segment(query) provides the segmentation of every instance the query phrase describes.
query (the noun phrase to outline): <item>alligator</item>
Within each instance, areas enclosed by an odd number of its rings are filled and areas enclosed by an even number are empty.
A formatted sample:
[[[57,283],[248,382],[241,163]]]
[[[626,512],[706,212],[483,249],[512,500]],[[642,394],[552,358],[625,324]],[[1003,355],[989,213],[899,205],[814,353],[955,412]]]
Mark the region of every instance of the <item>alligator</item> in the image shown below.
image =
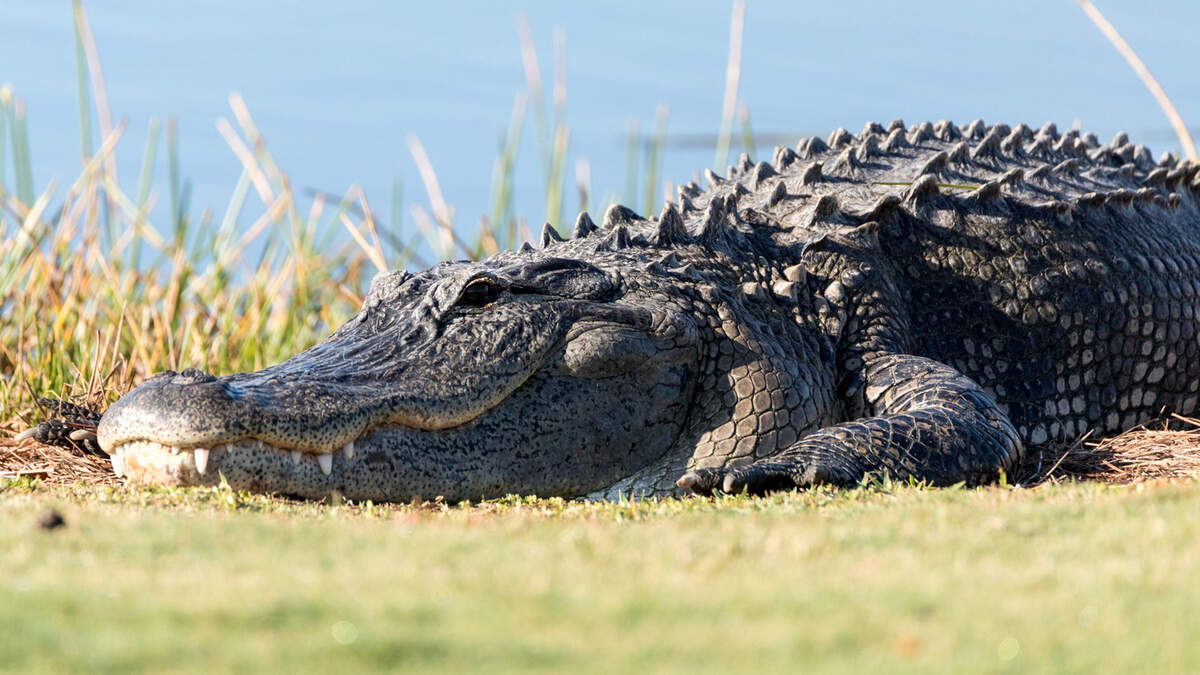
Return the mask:
[[[985,483],[1013,470],[1032,447],[1118,433],[1168,413],[1193,414],[1200,398],[1200,166],[1165,154],[1158,160],[1122,132],[1107,145],[1076,129],[939,122],[907,127],[899,120],[777,148],[770,164],[741,156],[724,177],[706,170],[707,189],[688,182],[654,219],[614,204],[598,226],[582,212],[568,240],[547,223],[539,243],[477,261],[444,262],[422,272],[392,271],[374,278],[361,310],[320,344],[265,370],[217,377],[194,369],[157,374],[110,406],[92,431],[42,425],[30,435],[98,444],[128,481],[195,486],[225,480],[234,488],[310,498],[406,501],[415,497],[470,500],[514,494],[598,498],[751,492],[858,483],[873,474],[940,485]]]

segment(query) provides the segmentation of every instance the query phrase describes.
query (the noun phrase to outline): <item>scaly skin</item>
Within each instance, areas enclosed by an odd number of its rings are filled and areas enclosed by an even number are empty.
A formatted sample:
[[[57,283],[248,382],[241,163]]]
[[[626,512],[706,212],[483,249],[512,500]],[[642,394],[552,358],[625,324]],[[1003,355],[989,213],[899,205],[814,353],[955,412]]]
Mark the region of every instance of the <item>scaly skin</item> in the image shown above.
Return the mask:
[[[179,484],[214,483],[221,473],[233,487],[319,498],[335,491],[353,499],[406,500],[414,496],[475,499],[513,493],[601,497],[779,489],[823,483],[850,484],[875,471],[942,484],[988,481],[1020,461],[1025,447],[1124,430],[1166,412],[1193,414],[1200,389],[1200,181],[1195,164],[1157,163],[1120,133],[1111,146],[1047,127],[923,124],[907,129],[898,121],[886,128],[870,123],[857,138],[843,131],[777,151],[771,165],[742,158],[725,179],[709,173],[708,191],[689,183],[656,220],[617,205],[599,229],[582,213],[573,238],[565,242],[547,225],[541,248],[502,253],[480,263],[445,263],[415,275],[394,271],[375,280],[362,311],[325,341],[285,362],[256,373],[215,377],[194,371],[160,374],[114,404],[99,422],[98,442],[132,481]]]

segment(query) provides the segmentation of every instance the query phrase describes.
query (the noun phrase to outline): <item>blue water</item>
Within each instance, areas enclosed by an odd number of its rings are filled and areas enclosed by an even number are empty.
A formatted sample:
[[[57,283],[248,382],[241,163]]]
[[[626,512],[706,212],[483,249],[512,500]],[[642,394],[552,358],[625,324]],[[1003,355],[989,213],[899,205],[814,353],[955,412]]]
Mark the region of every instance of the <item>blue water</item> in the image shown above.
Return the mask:
[[[577,160],[590,163],[593,200],[622,196],[626,181],[625,133],[631,118],[644,133],[654,128],[656,106],[668,104],[670,139],[661,176],[679,183],[713,162],[713,146],[692,141],[715,134],[720,117],[730,13],[729,2],[490,3],[453,1],[410,3],[361,1],[274,3],[223,0],[194,3],[137,0],[86,4],[102,59],[113,115],[130,123],[119,153],[122,185],[132,193],[150,117],[178,116],[184,175],[192,182],[192,211],[223,211],[242,168],[213,126],[217,117],[228,116],[227,93],[240,91],[292,185],[336,193],[359,183],[386,220],[394,177],[402,183],[404,237],[415,228],[407,206],[428,201],[405,142],[409,134],[421,138],[459,222],[469,226],[490,209],[491,176],[499,135],[507,123],[516,93],[526,87],[513,17],[523,11],[531,23],[546,80],[550,79],[553,28],[565,31],[568,68],[567,118],[572,135],[564,221],[572,221],[579,202],[573,187]],[[747,9],[740,100],[748,106],[754,131],[764,137],[826,134],[839,125],[857,132],[866,120],[974,120],[1070,124],[1077,120],[1105,140],[1122,129],[1157,153],[1179,147],[1157,103],[1072,0],[989,2],[751,2]],[[27,106],[37,182],[70,182],[79,172],[80,145],[71,10],[68,2],[0,1],[0,83],[10,83]],[[1193,126],[1200,126],[1200,78],[1194,41],[1200,36],[1200,2],[1100,2],[1100,6],[1139,52]],[[527,125],[517,173],[516,212],[536,226],[545,216],[543,180],[532,127]],[[159,164],[155,188],[161,205],[167,196],[165,159]]]

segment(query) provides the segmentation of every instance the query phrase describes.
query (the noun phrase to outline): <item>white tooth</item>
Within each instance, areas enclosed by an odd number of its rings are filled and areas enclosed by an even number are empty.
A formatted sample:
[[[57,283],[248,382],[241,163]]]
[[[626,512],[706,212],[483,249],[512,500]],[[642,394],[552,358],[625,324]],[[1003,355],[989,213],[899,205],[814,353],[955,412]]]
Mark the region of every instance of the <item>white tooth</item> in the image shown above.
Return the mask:
[[[193,449],[196,468],[200,475],[204,475],[206,471],[210,450],[205,448],[197,447]]]
[[[124,470],[123,451],[121,448],[117,448],[111,456],[111,461],[113,470],[116,476],[123,477],[125,472]]]
[[[346,444],[343,448],[343,453],[346,459],[349,460],[353,459],[355,455],[355,449],[354,442],[352,441]]]
[[[331,453],[317,454],[317,460],[324,475],[328,476],[331,474],[333,462],[333,457]]]
[[[257,439],[255,440],[256,448],[260,451],[266,450],[265,449],[264,444],[261,440]]]
[[[303,453],[299,451],[291,451],[291,458],[294,465],[299,465],[303,457]]]
[[[183,449],[179,446],[170,446],[170,451],[173,455],[177,455],[181,453]]]

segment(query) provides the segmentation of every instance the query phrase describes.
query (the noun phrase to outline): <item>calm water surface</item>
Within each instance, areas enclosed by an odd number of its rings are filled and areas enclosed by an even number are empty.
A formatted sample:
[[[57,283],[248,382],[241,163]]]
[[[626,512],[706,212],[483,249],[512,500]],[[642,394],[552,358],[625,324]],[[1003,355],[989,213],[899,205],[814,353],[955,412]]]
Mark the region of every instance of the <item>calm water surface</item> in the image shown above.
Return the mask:
[[[688,141],[715,133],[720,115],[730,10],[728,2],[493,3],[360,1],[275,3],[217,0],[194,4],[135,0],[87,3],[101,55],[114,117],[130,122],[120,154],[124,187],[132,192],[150,117],[178,116],[184,173],[192,181],[192,208],[223,211],[241,168],[214,127],[231,91],[241,92],[292,184],[337,193],[360,183],[379,210],[387,212],[394,177],[403,185],[404,229],[414,228],[406,206],[427,201],[405,139],[415,133],[426,147],[460,223],[472,224],[489,209],[492,165],[517,92],[525,87],[514,17],[527,14],[546,70],[552,65],[552,31],[557,26],[565,32],[568,68],[567,118],[571,128],[570,177],[579,159],[589,161],[594,198],[621,197],[626,183],[625,133],[631,119],[648,132],[660,104],[669,105],[670,144],[661,174],[680,182],[713,161],[712,145]],[[990,2],[752,2],[748,5],[740,100],[748,105],[755,133],[789,138],[844,127],[857,132],[867,120],[975,119],[1070,126],[1076,119],[1106,140],[1122,128],[1156,152],[1179,149],[1157,105],[1116,52],[1070,0]],[[70,2],[0,1],[0,79],[27,101],[37,182],[72,180],[78,173],[80,149]],[[1191,124],[1200,127],[1200,80],[1195,43],[1200,36],[1200,2],[1100,2],[1100,6],[1145,59]],[[517,172],[516,211],[536,224],[544,218],[544,186],[532,128],[527,126]],[[572,189],[566,199],[564,219],[573,220],[579,200]],[[166,202],[166,185],[158,181],[159,203]]]

